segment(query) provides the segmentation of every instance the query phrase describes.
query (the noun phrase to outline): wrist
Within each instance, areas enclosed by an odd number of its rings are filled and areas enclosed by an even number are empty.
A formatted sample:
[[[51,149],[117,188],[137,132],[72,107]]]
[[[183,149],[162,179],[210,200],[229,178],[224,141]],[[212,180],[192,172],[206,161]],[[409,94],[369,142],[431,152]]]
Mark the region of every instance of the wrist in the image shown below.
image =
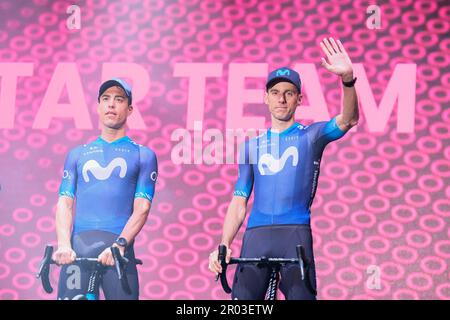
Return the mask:
[[[121,249],[119,250],[126,249],[122,246],[121,246],[114,242],[111,246],[111,247],[115,247]]]
[[[122,237],[118,237],[115,241],[114,244],[118,246],[120,248],[124,248],[124,249],[128,246],[128,242],[126,238]]]
[[[219,244],[224,245],[228,248],[230,248],[230,243],[226,241],[221,241],[221,243]]]
[[[342,81],[343,86],[347,88],[353,88],[357,79],[358,78],[353,78],[352,80],[345,82],[346,81]]]
[[[125,252],[125,250],[126,248],[121,246],[116,243],[113,243],[111,247],[119,248],[118,249],[119,251],[122,256],[124,256]]]
[[[353,80],[354,78],[353,72],[349,72],[349,73],[342,74],[341,78],[343,82],[349,82]]]

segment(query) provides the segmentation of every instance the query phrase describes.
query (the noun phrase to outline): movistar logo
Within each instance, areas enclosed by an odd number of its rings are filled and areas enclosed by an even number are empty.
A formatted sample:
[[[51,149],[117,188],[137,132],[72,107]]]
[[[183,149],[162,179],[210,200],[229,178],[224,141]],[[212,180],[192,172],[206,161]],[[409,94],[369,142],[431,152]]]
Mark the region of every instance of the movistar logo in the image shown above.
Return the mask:
[[[273,175],[281,171],[284,167],[288,159],[292,156],[292,166],[297,166],[298,162],[298,150],[295,146],[291,146],[284,151],[282,155],[279,159],[275,159],[272,154],[267,153],[261,156],[258,162],[258,169],[261,175]]]
[[[122,158],[119,157],[112,160],[106,167],[102,167],[98,162],[94,160],[90,160],[86,162],[83,166],[82,171],[83,178],[85,182],[89,182],[89,178],[88,171],[98,180],[104,180],[108,179],[111,175],[114,169],[118,167],[120,168],[119,177],[124,178],[126,174],[127,170],[127,165],[126,161]]]
[[[287,76],[285,75],[289,76],[290,74],[290,70],[286,69],[279,69],[281,70],[277,70],[276,75],[277,76]]]

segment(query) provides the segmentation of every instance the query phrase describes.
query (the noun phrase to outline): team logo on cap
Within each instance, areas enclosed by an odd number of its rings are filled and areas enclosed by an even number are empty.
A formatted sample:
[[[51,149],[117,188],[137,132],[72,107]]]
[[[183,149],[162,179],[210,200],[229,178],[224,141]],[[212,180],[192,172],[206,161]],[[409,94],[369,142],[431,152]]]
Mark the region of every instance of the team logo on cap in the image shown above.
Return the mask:
[[[277,70],[276,75],[277,76],[289,76],[290,74],[290,70],[286,69],[279,69],[281,70]]]

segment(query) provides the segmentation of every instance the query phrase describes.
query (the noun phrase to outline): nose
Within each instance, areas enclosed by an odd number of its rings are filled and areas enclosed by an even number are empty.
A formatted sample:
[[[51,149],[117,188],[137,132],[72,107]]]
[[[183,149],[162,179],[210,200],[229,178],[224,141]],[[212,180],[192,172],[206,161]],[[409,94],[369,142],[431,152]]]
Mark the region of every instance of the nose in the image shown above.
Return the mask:
[[[285,94],[281,93],[279,93],[278,101],[281,103],[286,103],[286,99]]]
[[[115,108],[115,104],[114,99],[109,100],[107,102],[107,106],[106,104],[107,109],[113,109]]]

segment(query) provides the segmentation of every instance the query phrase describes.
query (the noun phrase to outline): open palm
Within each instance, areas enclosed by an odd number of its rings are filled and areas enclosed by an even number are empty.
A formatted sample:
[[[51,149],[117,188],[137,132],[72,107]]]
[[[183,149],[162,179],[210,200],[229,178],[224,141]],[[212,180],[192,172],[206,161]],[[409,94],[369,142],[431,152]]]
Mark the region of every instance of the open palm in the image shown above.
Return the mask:
[[[323,51],[327,57],[327,61],[322,57],[322,64],[326,69],[335,74],[341,76],[349,74],[352,74],[353,70],[351,61],[340,40],[335,41],[333,38],[325,38],[320,44]]]

